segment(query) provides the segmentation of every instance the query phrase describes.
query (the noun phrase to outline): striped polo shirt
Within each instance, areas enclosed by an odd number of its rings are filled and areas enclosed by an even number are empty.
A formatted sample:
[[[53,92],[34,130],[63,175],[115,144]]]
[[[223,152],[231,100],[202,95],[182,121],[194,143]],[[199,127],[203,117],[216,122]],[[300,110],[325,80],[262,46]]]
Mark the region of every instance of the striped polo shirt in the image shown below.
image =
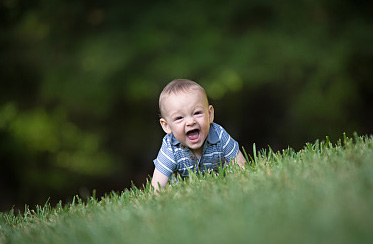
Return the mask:
[[[189,169],[195,172],[203,172],[206,170],[212,170],[216,171],[220,165],[229,162],[238,155],[239,147],[238,143],[227,133],[223,127],[215,123],[211,123],[208,135],[204,144],[201,158],[198,159],[190,149],[179,142],[172,133],[166,135],[163,139],[162,145],[157,157],[153,162],[154,162],[156,169],[166,176],[170,178],[173,173],[178,173],[183,177],[188,176]]]

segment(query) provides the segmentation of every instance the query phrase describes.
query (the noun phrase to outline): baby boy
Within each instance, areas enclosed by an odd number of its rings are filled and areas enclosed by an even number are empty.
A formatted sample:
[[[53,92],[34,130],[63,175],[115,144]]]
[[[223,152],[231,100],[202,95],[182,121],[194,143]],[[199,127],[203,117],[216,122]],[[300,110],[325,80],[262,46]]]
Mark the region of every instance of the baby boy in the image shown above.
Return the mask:
[[[160,122],[162,128],[167,135],[163,138],[162,145],[157,157],[154,161],[155,167],[152,179],[152,185],[156,192],[167,184],[170,178],[174,173],[178,173],[183,177],[188,176],[189,170],[196,172],[202,172],[211,170],[216,171],[221,164],[228,163],[234,160],[244,169],[245,159],[240,150],[238,144],[220,125],[213,123],[214,117],[214,110],[213,106],[209,104],[205,89],[194,81],[183,79],[178,79],[170,82],[163,90],[160,95],[159,102],[159,107],[161,115]]]

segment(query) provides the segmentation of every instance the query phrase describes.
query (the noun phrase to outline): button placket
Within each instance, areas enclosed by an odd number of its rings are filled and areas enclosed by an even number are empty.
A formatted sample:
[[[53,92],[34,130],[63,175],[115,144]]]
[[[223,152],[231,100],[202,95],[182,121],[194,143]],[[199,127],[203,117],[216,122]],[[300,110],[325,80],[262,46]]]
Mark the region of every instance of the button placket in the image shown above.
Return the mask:
[[[201,171],[202,165],[202,159],[204,154],[206,150],[208,145],[210,144],[206,141],[203,146],[203,148],[201,156],[198,161],[197,163],[198,165],[198,170]]]

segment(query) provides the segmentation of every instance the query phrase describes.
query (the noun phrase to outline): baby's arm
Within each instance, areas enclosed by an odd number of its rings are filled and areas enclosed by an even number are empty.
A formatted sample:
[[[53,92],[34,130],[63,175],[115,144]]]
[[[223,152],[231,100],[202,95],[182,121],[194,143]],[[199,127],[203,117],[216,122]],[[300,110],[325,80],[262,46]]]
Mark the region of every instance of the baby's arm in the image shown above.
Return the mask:
[[[154,188],[154,192],[157,194],[158,191],[160,190],[167,184],[169,180],[169,178],[163,174],[158,170],[155,168],[152,179],[152,181],[151,183]],[[161,189],[159,189],[159,186],[160,184]],[[159,184],[158,186],[158,182]]]
[[[224,146],[223,147],[223,152],[227,161],[231,162],[229,163],[237,162],[238,165],[243,169],[245,169],[245,166],[246,160],[242,153],[239,149],[239,145],[237,141],[236,141],[226,132],[224,128],[218,125],[216,129],[220,129],[223,132],[220,132],[221,136],[220,137]],[[236,157],[232,156],[236,154]]]
[[[241,168],[244,169],[245,169],[245,166],[246,160],[241,151],[239,149],[236,159],[236,161]]]

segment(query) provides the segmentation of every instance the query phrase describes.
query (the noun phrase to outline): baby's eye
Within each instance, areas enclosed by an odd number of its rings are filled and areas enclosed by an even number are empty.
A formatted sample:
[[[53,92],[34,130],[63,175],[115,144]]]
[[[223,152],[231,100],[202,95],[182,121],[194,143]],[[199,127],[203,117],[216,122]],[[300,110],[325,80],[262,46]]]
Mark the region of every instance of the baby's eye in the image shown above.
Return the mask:
[[[198,115],[203,113],[201,111],[197,111],[193,114]]]
[[[175,117],[174,120],[177,121],[182,119],[184,117],[180,116],[177,116],[179,117]]]

